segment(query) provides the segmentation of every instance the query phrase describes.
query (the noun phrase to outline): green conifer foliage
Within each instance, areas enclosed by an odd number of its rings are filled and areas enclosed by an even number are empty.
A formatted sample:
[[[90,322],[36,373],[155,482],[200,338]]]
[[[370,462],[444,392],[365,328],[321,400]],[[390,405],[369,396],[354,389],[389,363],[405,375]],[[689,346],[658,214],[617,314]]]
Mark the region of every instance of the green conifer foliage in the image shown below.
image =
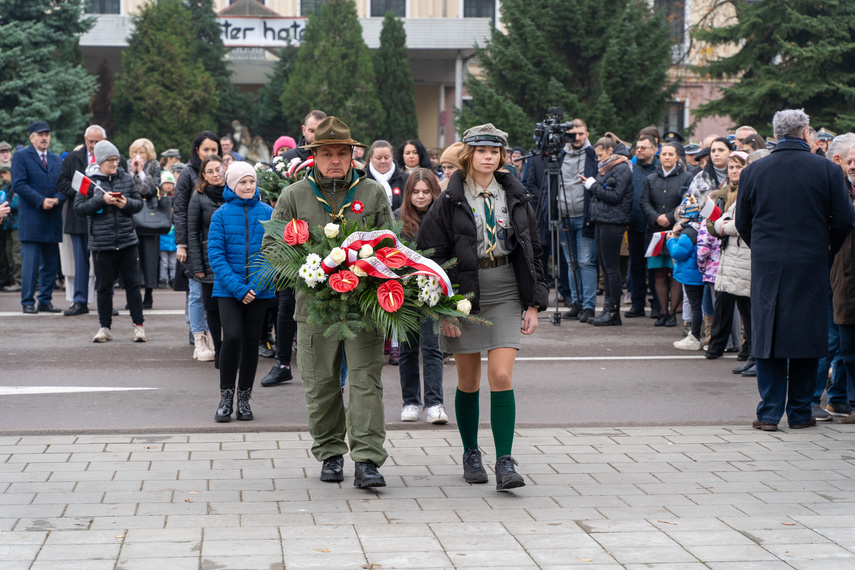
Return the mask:
[[[46,120],[52,128],[52,151],[57,152],[72,148],[79,140],[88,120],[87,105],[95,87],[95,78],[86,73],[79,61],[71,63],[79,53],[78,38],[93,26],[91,18],[82,19],[82,4],[76,0],[0,0],[0,139],[15,144],[28,144],[27,126],[37,120]]]
[[[338,117],[348,125],[354,138],[364,142],[372,141],[383,112],[376,94],[374,69],[371,54],[362,37],[362,28],[358,21],[355,3],[351,0],[328,0],[309,18],[294,69],[289,78],[287,86],[280,99],[286,116],[290,117],[291,123],[301,124],[306,114],[314,108]]]
[[[189,156],[191,142],[197,132],[215,127],[214,116],[219,102],[214,82],[196,55],[196,38],[189,11],[179,0],[160,0],[157,4],[150,2],[144,5],[134,17],[134,31],[129,38],[128,47],[123,54],[122,72],[117,78],[115,109],[119,134],[115,139],[121,150],[136,138],[145,137],[153,141],[156,151],[168,148],[180,148],[183,156]]]
[[[736,123],[752,125],[764,134],[771,134],[771,120],[776,111],[786,108],[804,108],[816,127],[827,127],[838,133],[855,129],[855,5],[855,0],[765,0],[751,3],[719,0],[714,8],[735,10],[736,16],[731,25],[715,28],[700,28],[693,37],[714,47],[738,45],[740,49],[732,55],[713,60],[697,68],[698,72],[716,78],[736,81],[733,85],[723,90],[723,96],[700,107],[696,116],[729,115]]]
[[[275,64],[273,76],[269,76],[269,81],[259,90],[257,98],[253,107],[249,126],[252,133],[271,143],[281,135],[292,135],[300,132],[301,119],[294,122],[293,117],[287,116],[284,112],[280,98],[288,82],[289,77],[293,69],[300,48],[294,46],[282,47],[279,56],[279,61]]]
[[[377,128],[377,137],[397,144],[405,140],[418,138],[418,123],[415,105],[414,84],[406,44],[406,34],[403,22],[390,11],[385,15],[380,36],[380,47],[374,54],[374,66],[377,84],[377,95],[385,112]]]
[[[492,122],[509,133],[510,143],[533,147],[532,132],[535,124],[544,118],[550,107],[563,106],[565,121],[578,116],[587,122],[591,131],[600,134],[608,130],[628,139],[637,135],[637,126],[661,121],[671,90],[666,74],[672,58],[670,37],[662,18],[654,14],[646,0],[567,0],[563,2],[548,0],[503,0],[501,7],[502,19],[507,31],[493,30],[488,44],[475,51],[483,72],[480,77],[467,76],[466,85],[472,100],[456,118],[459,131],[483,122]],[[631,53],[633,48],[644,49],[645,53]]]

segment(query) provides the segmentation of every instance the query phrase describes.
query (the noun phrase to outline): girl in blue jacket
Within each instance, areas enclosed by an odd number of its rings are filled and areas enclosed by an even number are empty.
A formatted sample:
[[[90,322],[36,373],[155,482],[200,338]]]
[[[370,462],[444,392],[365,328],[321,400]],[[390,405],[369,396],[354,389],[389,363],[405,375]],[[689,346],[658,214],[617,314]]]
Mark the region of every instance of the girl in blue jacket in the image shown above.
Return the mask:
[[[683,339],[674,343],[675,348],[686,350],[699,350],[701,346],[700,342],[701,326],[703,322],[702,311],[703,285],[703,276],[698,267],[697,260],[697,238],[700,216],[700,206],[698,197],[694,194],[687,193],[677,210],[676,217],[680,221],[667,236],[666,245],[670,254],[674,261],[673,279],[682,284],[691,307],[692,317],[692,331]]]
[[[264,316],[267,310],[267,300],[273,298],[275,294],[271,284],[262,282],[256,267],[264,261],[260,251],[264,230],[260,222],[270,220],[272,208],[260,200],[255,170],[246,162],[235,162],[230,166],[226,176],[227,187],[223,194],[225,202],[212,216],[207,243],[210,265],[215,275],[212,298],[217,300],[222,323],[223,337],[220,360],[220,384],[221,400],[214,419],[219,422],[230,422],[233,408],[236,381],[239,369],[237,420],[253,420],[253,415],[249,403],[258,361],[258,345]]]

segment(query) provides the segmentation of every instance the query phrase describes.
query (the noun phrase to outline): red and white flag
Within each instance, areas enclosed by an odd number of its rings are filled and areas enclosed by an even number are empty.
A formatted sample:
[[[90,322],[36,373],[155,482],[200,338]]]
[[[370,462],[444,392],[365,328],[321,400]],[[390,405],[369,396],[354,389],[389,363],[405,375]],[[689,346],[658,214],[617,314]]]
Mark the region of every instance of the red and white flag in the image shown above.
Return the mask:
[[[645,254],[645,257],[656,257],[660,254],[665,243],[665,237],[667,232],[657,232],[652,235],[651,241],[649,245]]]
[[[85,176],[82,172],[76,171],[72,181],[72,188],[86,197],[90,197],[96,188],[100,188],[100,186],[91,179]]]
[[[713,222],[714,222],[721,217],[721,211],[714,201],[708,198],[703,206],[700,211],[700,215],[704,218],[708,219]]]

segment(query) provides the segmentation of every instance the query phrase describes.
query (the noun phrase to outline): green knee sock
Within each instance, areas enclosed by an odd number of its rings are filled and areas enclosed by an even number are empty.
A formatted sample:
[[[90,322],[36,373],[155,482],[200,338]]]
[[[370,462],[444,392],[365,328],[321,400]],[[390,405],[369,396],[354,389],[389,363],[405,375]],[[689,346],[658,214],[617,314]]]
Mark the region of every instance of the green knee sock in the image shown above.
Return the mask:
[[[464,450],[478,448],[479,408],[479,390],[472,393],[463,392],[457,388],[455,399],[455,411],[457,423]]]
[[[502,456],[511,454],[512,449],[515,425],[515,399],[513,390],[506,391],[491,392],[491,427],[493,435],[497,458]]]

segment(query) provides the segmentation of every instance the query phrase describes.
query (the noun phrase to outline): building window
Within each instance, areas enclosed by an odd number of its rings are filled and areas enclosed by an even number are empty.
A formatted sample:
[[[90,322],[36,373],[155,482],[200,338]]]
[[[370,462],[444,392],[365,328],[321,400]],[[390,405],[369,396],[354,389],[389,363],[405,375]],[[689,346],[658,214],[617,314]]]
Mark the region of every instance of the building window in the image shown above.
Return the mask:
[[[391,11],[398,17],[402,18],[406,17],[406,0],[371,0],[371,17],[384,17],[387,12]]]
[[[315,12],[325,3],[325,0],[300,0],[300,16],[306,17]]]
[[[87,0],[85,7],[85,12],[93,14],[120,14],[120,0]]]
[[[678,45],[682,45],[686,38],[686,31],[685,10],[686,4],[685,0],[654,0],[653,4],[654,10],[662,14],[670,31],[671,37],[673,42]]]
[[[495,21],[496,11],[496,4],[495,0],[464,0],[464,17],[481,18],[488,18]]]

